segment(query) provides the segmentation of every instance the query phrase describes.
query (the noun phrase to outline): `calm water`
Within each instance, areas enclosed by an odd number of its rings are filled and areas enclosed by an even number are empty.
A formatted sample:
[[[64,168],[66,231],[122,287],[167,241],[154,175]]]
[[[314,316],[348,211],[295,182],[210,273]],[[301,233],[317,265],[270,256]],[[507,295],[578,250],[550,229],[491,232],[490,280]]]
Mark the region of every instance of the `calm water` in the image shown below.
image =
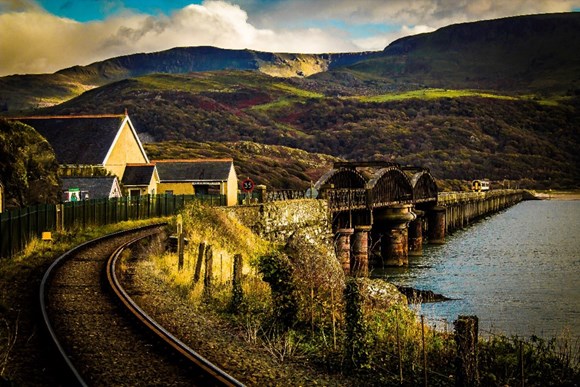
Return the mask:
[[[451,323],[459,314],[479,316],[481,333],[487,331],[524,336],[536,335],[549,338],[568,330],[575,337],[580,337],[580,201],[526,201],[485,219],[447,237],[446,244],[438,246],[425,246],[423,257],[410,257],[410,267],[403,269],[389,269],[377,274],[386,276],[390,282],[436,292],[455,300],[421,305],[418,310],[432,323],[442,327],[443,319]]]

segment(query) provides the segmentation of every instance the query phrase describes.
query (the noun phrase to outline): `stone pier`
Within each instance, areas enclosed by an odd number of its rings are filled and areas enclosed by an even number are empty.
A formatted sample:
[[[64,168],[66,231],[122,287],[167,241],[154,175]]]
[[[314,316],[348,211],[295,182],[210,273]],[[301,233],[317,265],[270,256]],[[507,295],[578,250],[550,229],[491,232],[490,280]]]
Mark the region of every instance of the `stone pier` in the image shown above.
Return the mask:
[[[413,212],[416,214],[417,218],[409,223],[408,240],[408,256],[418,256],[422,255],[423,245],[423,232],[424,212],[413,208]]]
[[[446,222],[446,208],[441,206],[435,206],[427,211],[428,223],[428,243],[433,244],[443,244],[445,240]]]
[[[351,271],[351,244],[350,240],[354,232],[354,228],[343,228],[337,230],[337,256],[345,274],[349,275]]]
[[[408,264],[408,226],[410,222],[416,219],[416,215],[411,211],[413,206],[409,204],[401,204],[383,208],[377,212],[376,219],[378,230],[382,235],[381,244],[381,253],[385,266],[402,266]]]
[[[364,225],[360,226],[355,226],[352,244],[353,249],[352,253],[351,270],[351,275],[355,276],[364,277],[368,276],[369,268],[369,252],[368,243],[371,226]]]

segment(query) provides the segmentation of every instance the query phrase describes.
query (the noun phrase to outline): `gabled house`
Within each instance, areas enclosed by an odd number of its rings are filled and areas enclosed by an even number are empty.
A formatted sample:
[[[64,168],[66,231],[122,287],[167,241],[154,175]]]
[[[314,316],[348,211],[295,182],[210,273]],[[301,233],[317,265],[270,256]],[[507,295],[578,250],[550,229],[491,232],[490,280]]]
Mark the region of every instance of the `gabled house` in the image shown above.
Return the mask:
[[[121,115],[94,115],[21,117],[13,118],[33,127],[50,143],[55,152],[57,160],[61,168],[96,167],[101,167],[120,178],[123,176],[127,163],[148,164],[149,160],[139,139],[128,114]]]
[[[234,168],[233,159],[197,159],[193,160],[159,160],[153,161],[157,169],[159,175],[158,194],[196,194],[200,195],[215,194],[226,195],[227,206],[232,206],[237,204],[237,196],[238,182],[236,173]]]
[[[159,176],[155,164],[127,164],[123,175],[122,182],[124,189],[129,196],[138,196],[150,194],[155,195],[159,181]]]
[[[62,178],[63,201],[76,201],[94,199],[105,199],[118,197],[122,196],[120,185],[116,176],[102,176],[100,177],[84,177]]]

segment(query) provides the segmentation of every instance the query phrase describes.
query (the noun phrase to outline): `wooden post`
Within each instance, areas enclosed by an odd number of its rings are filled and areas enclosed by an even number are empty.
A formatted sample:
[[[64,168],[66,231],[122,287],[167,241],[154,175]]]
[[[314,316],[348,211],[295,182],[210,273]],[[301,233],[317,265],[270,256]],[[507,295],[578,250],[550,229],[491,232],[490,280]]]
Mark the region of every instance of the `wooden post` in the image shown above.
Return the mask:
[[[63,204],[57,204],[56,207],[56,227],[57,231],[63,231],[64,227],[64,208]]]
[[[194,284],[198,282],[200,278],[201,268],[203,260],[206,245],[203,241],[199,246],[198,258],[196,264],[193,280]]]
[[[455,339],[457,347],[456,368],[456,386],[474,387],[479,385],[478,365],[477,358],[478,324],[478,320],[477,316],[461,316],[454,322],[455,332]]]
[[[183,269],[184,257],[184,244],[183,227],[183,223],[181,214],[177,214],[177,242],[178,264],[178,271],[181,271]]]
[[[235,254],[234,259],[232,285],[233,286],[232,293],[231,309],[235,312],[238,312],[243,301],[242,276],[243,263],[241,254]]]
[[[205,270],[204,281],[203,298],[207,301],[211,299],[212,293],[212,287],[213,265],[213,257],[212,246],[208,244],[205,254]]]

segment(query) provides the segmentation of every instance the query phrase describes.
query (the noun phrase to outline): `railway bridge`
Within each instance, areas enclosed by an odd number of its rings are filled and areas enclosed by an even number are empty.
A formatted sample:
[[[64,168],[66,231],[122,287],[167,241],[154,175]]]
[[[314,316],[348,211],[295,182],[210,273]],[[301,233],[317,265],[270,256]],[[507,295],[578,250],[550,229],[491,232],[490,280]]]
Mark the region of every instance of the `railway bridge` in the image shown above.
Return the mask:
[[[500,194],[465,193],[452,198],[448,195],[439,194],[435,179],[427,168],[401,166],[397,163],[385,162],[343,162],[334,164],[332,169],[322,176],[314,186],[318,198],[327,200],[332,220],[332,227],[337,239],[337,254],[345,273],[357,276],[368,276],[369,264],[375,267],[408,265],[408,255],[421,255],[424,240],[437,244],[444,242],[446,232],[465,225],[475,218],[508,206],[522,200],[522,195]]]

